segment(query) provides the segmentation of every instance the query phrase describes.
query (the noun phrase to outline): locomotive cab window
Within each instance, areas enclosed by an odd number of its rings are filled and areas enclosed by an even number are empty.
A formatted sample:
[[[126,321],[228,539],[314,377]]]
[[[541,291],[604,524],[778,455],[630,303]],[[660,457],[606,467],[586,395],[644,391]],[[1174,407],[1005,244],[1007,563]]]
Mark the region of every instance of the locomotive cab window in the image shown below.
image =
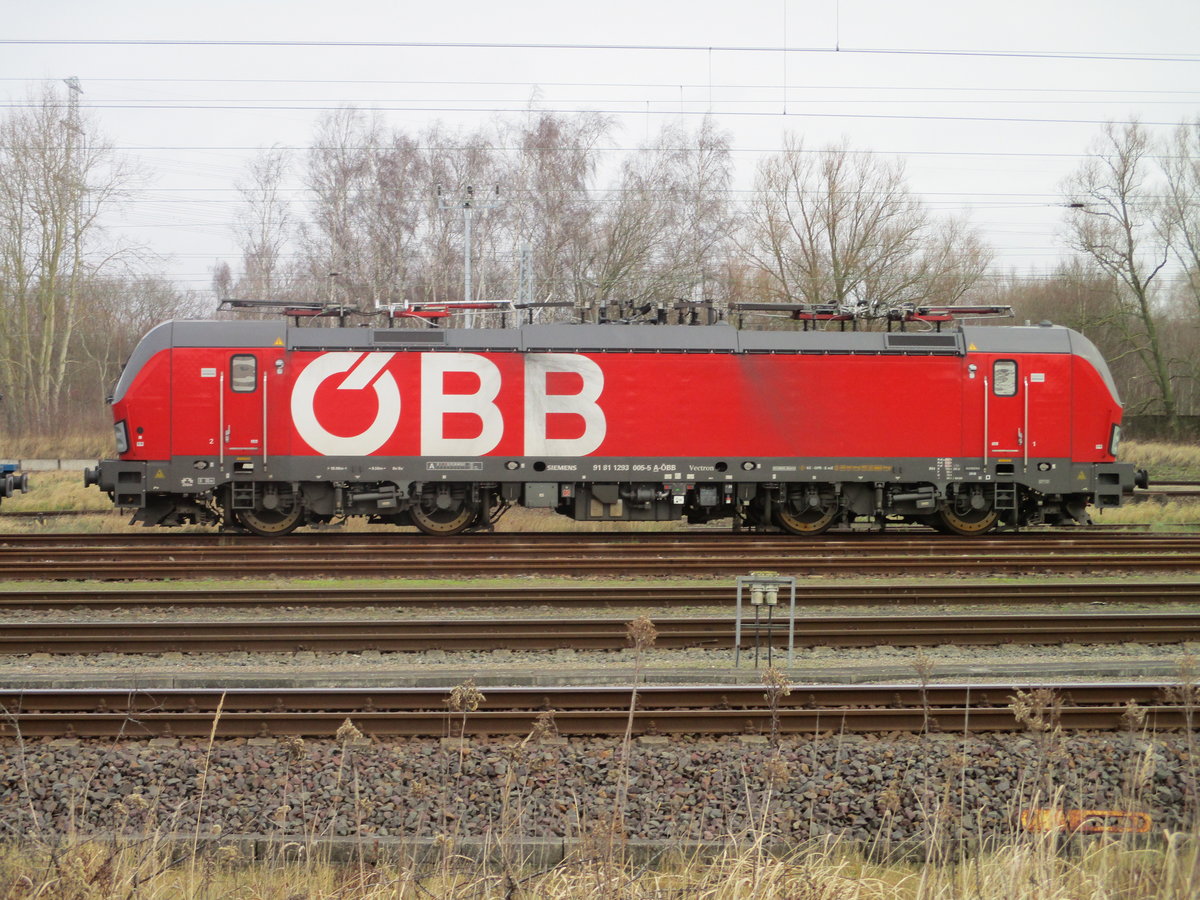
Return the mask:
[[[252,355],[238,355],[232,357],[230,363],[230,385],[233,392],[255,392],[257,381],[256,366],[256,357]]]
[[[993,367],[993,387],[995,395],[1001,397],[1016,396],[1018,383],[1017,374],[1017,363],[1013,360],[997,360]]]

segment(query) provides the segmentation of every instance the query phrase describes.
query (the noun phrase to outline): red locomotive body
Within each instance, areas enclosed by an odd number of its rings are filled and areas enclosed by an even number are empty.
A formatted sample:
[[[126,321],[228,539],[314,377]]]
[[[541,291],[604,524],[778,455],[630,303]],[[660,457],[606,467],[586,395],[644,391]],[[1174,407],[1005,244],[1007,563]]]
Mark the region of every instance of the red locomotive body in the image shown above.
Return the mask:
[[[970,327],[948,333],[786,332],[740,331],[729,326],[558,325],[489,330],[301,328],[266,322],[173,322],[149,333],[126,366],[112,401],[120,455],[87,475],[144,523],[223,522],[267,534],[354,514],[443,534],[485,524],[507,503],[552,508],[575,519],[707,521],[720,518],[807,535],[855,517],[897,516],[960,533],[978,533],[1000,525],[1085,522],[1087,505],[1116,506],[1136,475],[1131,466],[1114,462],[1122,410],[1105,363],[1088,340],[1064,327]]]

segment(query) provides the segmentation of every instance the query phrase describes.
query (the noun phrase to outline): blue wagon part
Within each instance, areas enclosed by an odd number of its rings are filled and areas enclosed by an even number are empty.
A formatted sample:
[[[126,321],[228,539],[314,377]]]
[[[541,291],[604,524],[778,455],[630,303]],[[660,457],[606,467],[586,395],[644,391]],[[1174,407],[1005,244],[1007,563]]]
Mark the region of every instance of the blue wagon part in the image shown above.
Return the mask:
[[[19,472],[17,463],[0,463],[0,500],[11,497],[17,491],[29,491],[28,474]]]

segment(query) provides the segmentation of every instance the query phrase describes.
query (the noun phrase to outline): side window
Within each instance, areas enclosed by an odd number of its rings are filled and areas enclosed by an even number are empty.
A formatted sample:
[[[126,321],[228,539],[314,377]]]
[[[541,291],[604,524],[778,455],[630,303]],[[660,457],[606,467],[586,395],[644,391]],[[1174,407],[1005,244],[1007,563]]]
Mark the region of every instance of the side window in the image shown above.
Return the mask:
[[[1001,397],[1010,397],[1016,395],[1018,383],[1017,372],[1017,363],[1013,360],[996,360],[993,367],[993,387],[995,395]]]
[[[255,392],[257,382],[256,367],[256,357],[252,355],[238,355],[232,356],[230,364],[230,385],[233,392]]]

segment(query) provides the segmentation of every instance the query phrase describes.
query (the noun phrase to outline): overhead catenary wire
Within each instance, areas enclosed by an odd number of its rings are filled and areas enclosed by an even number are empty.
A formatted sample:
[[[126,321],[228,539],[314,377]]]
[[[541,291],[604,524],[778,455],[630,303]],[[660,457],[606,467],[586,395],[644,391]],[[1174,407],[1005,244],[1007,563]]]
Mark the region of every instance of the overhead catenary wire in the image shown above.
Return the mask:
[[[231,84],[365,85],[531,87],[623,87],[707,90],[737,89],[742,90],[780,90],[779,83],[639,82],[529,80],[524,81],[420,79],[243,78],[193,78],[150,76],[85,76],[80,80],[93,83]],[[992,87],[940,85],[929,87],[893,84],[848,85],[844,84],[824,84],[803,82],[784,85],[788,90],[873,91],[936,91],[948,93],[990,93],[1131,94],[1148,94],[1200,96],[1200,90],[1112,88],[1064,88]],[[0,82],[35,82],[42,79],[31,75],[0,77]]]
[[[1064,51],[945,49],[830,46],[683,44],[653,43],[649,44],[619,43],[544,42],[402,41],[297,40],[166,38],[0,38],[0,45],[49,46],[210,47],[392,49],[448,49],[529,51],[537,50],[729,53],[880,55],[947,57],[1191,63],[1200,62],[1200,54],[1179,53]]]
[[[710,112],[706,98],[683,97],[684,91],[715,92],[712,110],[718,120],[724,115],[741,119],[758,116],[771,118],[749,119],[751,125],[796,122],[806,119],[838,121],[871,120],[905,123],[994,123],[998,125],[1044,123],[1046,127],[1030,129],[1030,133],[1058,135],[1054,127],[1105,124],[1113,120],[1094,112],[1097,104],[1155,105],[1154,121],[1142,121],[1143,126],[1175,126],[1178,121],[1162,122],[1177,103],[1187,104],[1200,97],[1200,91],[1148,90],[1138,84],[1131,89],[1034,87],[1017,89],[1002,87],[969,87],[964,84],[913,86],[900,84],[876,85],[823,85],[810,83],[819,78],[794,77],[797,84],[776,82],[751,85],[730,84],[728,78],[712,81],[712,53],[797,54],[891,54],[898,56],[961,57],[965,59],[1060,60],[1101,60],[1111,64],[1104,71],[1130,73],[1147,71],[1153,63],[1167,63],[1173,72],[1187,73],[1186,66],[1200,60],[1200,53],[1124,53],[1057,51],[996,50],[864,47],[699,45],[660,43],[546,43],[378,41],[341,41],[142,39],[28,39],[7,36],[0,45],[48,46],[55,43],[67,48],[87,45],[136,48],[153,46],[179,48],[235,47],[264,48],[262,60],[291,60],[297,56],[283,56],[290,48],[321,50],[331,48],[329,53],[312,52],[310,59],[334,59],[334,47],[358,51],[364,48],[425,48],[436,51],[459,49],[473,55],[482,48],[522,53],[533,50],[628,51],[668,54],[682,72],[691,62],[678,54],[703,54],[709,61],[709,79],[696,81],[696,68],[679,83],[651,80],[643,83],[613,79],[595,81],[539,80],[499,82],[435,79],[268,78],[258,79],[216,78],[158,78],[139,76],[125,78],[84,76],[85,82],[98,81],[104,86],[83,106],[100,112],[109,109],[131,113],[124,121],[141,121],[136,112],[144,109],[148,116],[159,116],[161,122],[185,122],[190,114],[197,113],[191,121],[204,123],[213,137],[220,133],[207,127],[212,115],[229,114],[232,121],[257,116],[272,123],[286,121],[286,113],[319,113],[333,108],[320,99],[321,89],[303,92],[308,99],[282,97],[273,99],[274,90],[254,90],[254,100],[217,86],[278,85],[414,85],[423,88],[447,87],[458,91],[430,104],[416,104],[404,98],[365,99],[361,102],[375,105],[361,112],[389,112],[457,116],[515,113],[527,116],[585,114],[595,110],[570,108],[568,98],[556,97],[541,108],[530,103],[519,104],[500,99],[491,102],[474,96],[483,92],[472,89],[482,85],[503,88],[544,86],[553,89],[570,88],[574,94],[601,93],[603,98],[578,99],[574,102],[616,107],[602,112],[615,116],[661,117],[665,119],[706,115]],[[230,230],[231,221],[215,221],[229,205],[243,203],[228,190],[223,192],[203,188],[142,190],[133,188],[126,227],[183,229],[210,235],[219,230]],[[166,154],[205,153],[250,153],[268,148],[239,141],[225,141],[229,146],[197,147],[198,142],[180,141],[178,146],[152,145],[159,138],[152,132],[145,132],[151,141],[141,145],[128,140],[115,150],[146,154],[146,165],[164,171],[211,181],[222,177],[231,182],[235,167],[208,160],[162,158]],[[926,137],[910,139],[910,144],[926,143],[925,149],[852,149],[849,153],[928,158],[932,160],[1046,160],[1087,158],[1087,152],[1071,153],[1038,152],[1017,149],[957,150],[931,144],[935,135],[944,138],[952,129],[935,127],[910,129]],[[914,190],[913,195],[929,198],[927,206],[936,211],[1035,208],[1054,195],[1031,193],[940,192],[935,194]],[[970,103],[980,115],[904,115],[908,103],[943,106],[962,102]],[[644,108],[629,99],[617,99],[613,96],[629,90],[679,92],[679,98],[652,100]],[[597,188],[580,195],[595,203],[616,202],[621,196],[619,189]],[[749,103],[776,103],[779,90],[789,92],[789,113],[785,119],[780,111],[755,109]],[[729,154],[778,154],[782,147],[728,147]],[[645,147],[589,147],[594,154],[632,153]],[[1008,110],[1009,103],[1023,105],[1028,116],[985,115]],[[289,188],[285,196],[301,202],[312,195],[306,188]],[[728,91],[770,92],[767,99],[742,96],[719,96]],[[737,200],[755,196],[754,192],[730,190],[722,195]],[[303,152],[314,150],[312,146],[297,146],[294,131],[289,145],[278,148]],[[824,96],[802,100],[797,94],[803,90],[825,92]],[[1072,113],[1060,117],[1036,115],[1043,111]],[[426,151],[453,151],[450,146],[420,148]],[[173,89],[173,85],[197,85],[201,90]],[[1047,103],[1062,103],[1062,109],[1045,110]],[[138,94],[145,96],[162,95],[161,100],[137,99]],[[138,58],[132,53],[111,54],[130,60]],[[823,149],[815,145],[802,151],[817,154]],[[825,109],[831,103],[845,104],[837,111]],[[1004,247],[1003,253],[1022,252],[1021,248]],[[861,109],[863,103],[879,104],[877,109]],[[824,127],[796,124],[794,130]],[[1188,79],[1181,76],[1174,85],[1186,84]],[[509,152],[517,148],[496,148],[496,152]],[[372,93],[365,90],[353,92],[355,96]],[[1053,252],[1038,247],[1034,253]],[[158,220],[156,224],[143,224],[149,219]],[[353,150],[371,149],[362,144]],[[188,202],[197,204],[185,212]],[[187,222],[179,222],[179,215],[187,217]],[[446,58],[465,59],[463,54]],[[403,96],[407,91],[389,91]],[[530,58],[539,59],[536,53],[529,53]],[[292,115],[293,122],[304,116]],[[200,52],[195,58],[208,58]],[[952,106],[942,112],[955,112]],[[681,100],[687,108],[679,110]],[[275,71],[287,69],[281,64]]]
[[[948,116],[877,113],[803,112],[779,109],[762,111],[724,110],[715,113],[704,109],[691,110],[670,109],[670,116],[703,117],[741,117],[803,119],[819,118],[953,122],[1076,125],[1132,124],[1134,120],[1050,118],[987,116]],[[263,112],[268,111],[295,112],[303,111],[330,112],[344,109],[344,105],[294,105],[174,104],[117,104],[93,103],[84,105],[85,109],[168,111]],[[405,106],[375,105],[371,110],[383,112],[456,113],[527,113],[529,107]],[[663,111],[632,108],[601,110],[608,114],[624,116],[661,116]],[[0,101],[0,108],[23,109],[46,107],[46,103],[34,101]],[[538,108],[542,112],[565,115],[590,114],[598,110],[570,108]],[[1179,125],[1178,121],[1138,121],[1142,126],[1173,127]],[[67,103],[60,106],[65,110]]]

